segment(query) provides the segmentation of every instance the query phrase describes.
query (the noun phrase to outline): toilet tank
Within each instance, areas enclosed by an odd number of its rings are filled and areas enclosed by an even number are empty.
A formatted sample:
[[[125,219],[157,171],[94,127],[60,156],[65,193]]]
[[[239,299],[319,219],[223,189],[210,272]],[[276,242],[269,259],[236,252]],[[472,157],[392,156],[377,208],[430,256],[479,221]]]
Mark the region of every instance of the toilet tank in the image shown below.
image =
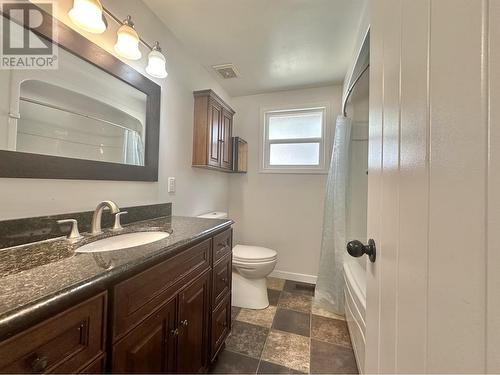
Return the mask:
[[[199,218],[204,218],[221,219],[225,219],[229,216],[228,215],[226,212],[222,212],[214,211],[216,212],[212,212],[197,216]]]

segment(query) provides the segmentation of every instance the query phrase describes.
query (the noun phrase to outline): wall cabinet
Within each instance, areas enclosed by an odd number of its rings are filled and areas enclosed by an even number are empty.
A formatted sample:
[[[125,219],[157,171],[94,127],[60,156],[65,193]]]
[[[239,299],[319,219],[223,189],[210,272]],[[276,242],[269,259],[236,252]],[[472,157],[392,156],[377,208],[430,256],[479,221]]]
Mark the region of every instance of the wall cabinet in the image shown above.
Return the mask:
[[[233,137],[233,173],[247,173],[248,169],[248,143],[240,137]]]
[[[0,373],[56,372],[73,373],[100,373],[106,371],[114,373],[195,373],[206,372],[229,334],[231,321],[231,269],[232,229],[229,228],[205,240],[183,250],[173,257],[158,263],[118,283],[109,286],[107,291],[85,301],[32,328],[0,343]]]
[[[194,91],[194,121],[193,144],[193,155],[192,166],[199,167],[211,168],[229,172],[232,170],[232,139],[233,117],[235,112],[219,97],[212,90]]]

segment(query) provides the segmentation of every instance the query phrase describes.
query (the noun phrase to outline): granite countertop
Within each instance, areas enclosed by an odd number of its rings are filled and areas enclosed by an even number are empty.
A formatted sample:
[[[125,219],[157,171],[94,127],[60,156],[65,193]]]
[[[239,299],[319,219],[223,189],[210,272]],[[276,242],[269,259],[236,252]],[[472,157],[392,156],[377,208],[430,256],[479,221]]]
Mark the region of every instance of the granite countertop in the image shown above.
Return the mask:
[[[64,238],[59,238],[0,250],[0,341],[40,320],[58,311],[74,297],[90,295],[106,288],[112,283],[136,272],[149,265],[174,255],[189,243],[208,236],[232,225],[232,220],[207,219],[188,217],[169,216],[134,223],[124,226],[123,230],[117,233],[106,229],[99,237],[84,233],[82,239],[73,244]],[[153,243],[123,250],[95,253],[74,253],[77,248],[90,242],[114,235],[141,231],[165,231],[170,233],[169,237]]]

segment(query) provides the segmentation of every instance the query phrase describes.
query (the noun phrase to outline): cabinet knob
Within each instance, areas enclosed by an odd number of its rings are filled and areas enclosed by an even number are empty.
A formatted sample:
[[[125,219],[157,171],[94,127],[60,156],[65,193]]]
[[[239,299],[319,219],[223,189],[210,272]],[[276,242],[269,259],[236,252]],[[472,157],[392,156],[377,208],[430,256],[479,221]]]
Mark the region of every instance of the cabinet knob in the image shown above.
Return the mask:
[[[47,368],[48,362],[48,358],[45,356],[41,356],[35,355],[35,359],[33,361],[31,365],[32,370],[34,373],[38,373],[45,372],[43,371]]]
[[[172,329],[171,332],[171,333],[173,336],[177,336],[179,333],[179,331],[177,327],[176,329]]]
[[[228,279],[226,277],[222,277],[221,280],[223,283],[227,283]]]
[[[184,326],[188,326],[188,320],[185,320],[181,321],[181,324]]]

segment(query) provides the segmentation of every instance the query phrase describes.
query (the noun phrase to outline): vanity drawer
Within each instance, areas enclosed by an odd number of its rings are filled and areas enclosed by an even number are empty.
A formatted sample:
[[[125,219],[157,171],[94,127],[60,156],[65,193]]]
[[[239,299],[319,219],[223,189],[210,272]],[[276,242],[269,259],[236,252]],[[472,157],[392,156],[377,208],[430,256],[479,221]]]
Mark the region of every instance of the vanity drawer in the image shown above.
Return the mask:
[[[215,265],[213,269],[212,290],[212,306],[217,306],[231,289],[232,263],[232,257],[229,253],[225,258],[221,259],[220,262]]]
[[[208,239],[155,266],[116,285],[113,290],[113,342],[123,336],[158,307],[173,296],[184,284],[200,275],[211,267],[211,239]]]
[[[213,243],[214,249],[213,253],[214,261],[214,265],[220,259],[232,252],[232,228],[225,231],[213,237]]]
[[[88,365],[104,352],[105,338],[106,293],[101,294],[47,320],[20,334],[0,343],[0,373],[48,373],[52,372],[63,373],[74,373]]]
[[[229,293],[219,306],[215,310],[212,315],[211,340],[211,360],[213,361],[215,357],[221,348],[231,329],[231,297]]]

